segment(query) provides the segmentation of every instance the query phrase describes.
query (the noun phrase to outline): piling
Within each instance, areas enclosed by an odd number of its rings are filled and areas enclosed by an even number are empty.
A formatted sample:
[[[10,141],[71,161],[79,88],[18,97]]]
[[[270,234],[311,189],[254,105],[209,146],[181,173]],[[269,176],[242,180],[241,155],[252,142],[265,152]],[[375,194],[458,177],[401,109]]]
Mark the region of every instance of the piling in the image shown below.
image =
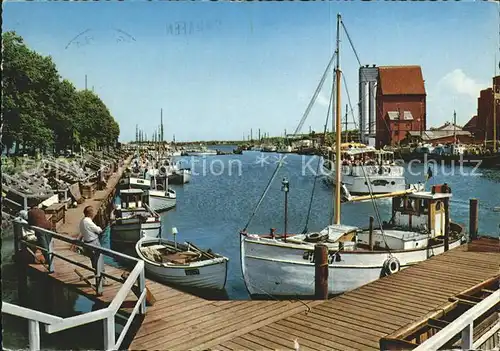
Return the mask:
[[[314,251],[315,273],[315,299],[328,299],[328,247],[323,244],[317,244]]]
[[[373,231],[374,217],[372,216],[370,216],[369,221],[369,247],[372,252],[374,248]]]
[[[450,223],[449,204],[449,198],[445,198],[444,201],[445,220],[444,245],[444,251],[448,251],[449,249],[449,241],[450,227]]]
[[[470,240],[474,240],[477,239],[478,231],[478,199],[472,198],[471,200],[470,198],[469,225],[469,236]]]

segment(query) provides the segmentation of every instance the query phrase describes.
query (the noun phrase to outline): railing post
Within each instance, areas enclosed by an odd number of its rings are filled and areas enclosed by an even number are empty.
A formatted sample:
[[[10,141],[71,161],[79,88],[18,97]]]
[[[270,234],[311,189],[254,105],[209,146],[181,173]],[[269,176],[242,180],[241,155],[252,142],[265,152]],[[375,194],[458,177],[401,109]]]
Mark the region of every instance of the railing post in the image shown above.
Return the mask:
[[[477,239],[478,229],[478,199],[470,199],[469,218],[469,241],[471,241]]]
[[[48,263],[48,271],[49,273],[53,273],[54,271],[54,259],[53,252],[54,252],[53,248],[54,244],[54,240],[52,239],[52,235],[46,234],[47,233],[42,233],[42,235],[45,235],[48,239]]]
[[[20,246],[20,241],[22,238],[22,227],[20,223],[16,220],[13,220],[12,223],[13,223],[14,243],[14,253],[16,261],[17,262],[20,258],[21,247]]]
[[[96,292],[97,296],[101,296],[102,295],[103,287],[102,275],[101,274],[104,270],[104,263],[103,256],[100,252],[95,249],[94,248],[94,253],[97,257],[95,280],[96,280]]]
[[[462,330],[461,337],[462,341],[461,342],[461,349],[464,350],[472,350],[473,348],[473,322],[468,325]]]
[[[25,196],[23,196],[23,204],[24,208],[22,209],[27,210],[28,210],[28,204],[27,197]]]
[[[110,316],[109,316],[105,319],[104,320],[104,350],[113,350],[115,345],[115,325],[114,314]]]
[[[30,350],[37,351],[41,349],[40,346],[40,333],[39,322],[35,320],[28,320],[29,326],[28,325],[29,330],[29,346]]]
[[[143,267],[139,275],[139,295],[140,297],[146,287],[145,286],[145,269],[143,264]],[[139,310],[139,313],[143,315],[146,313],[146,298],[144,298],[141,303]]]

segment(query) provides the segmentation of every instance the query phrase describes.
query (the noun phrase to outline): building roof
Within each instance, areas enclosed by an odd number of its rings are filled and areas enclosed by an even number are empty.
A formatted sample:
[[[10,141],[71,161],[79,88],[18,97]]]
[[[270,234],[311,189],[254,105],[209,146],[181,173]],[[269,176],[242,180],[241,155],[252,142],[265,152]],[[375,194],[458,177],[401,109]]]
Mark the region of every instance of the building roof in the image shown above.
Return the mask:
[[[478,119],[477,115],[475,115],[465,124],[466,125],[462,128],[466,130],[472,128],[476,128],[477,126],[477,119]]]
[[[448,131],[452,131],[457,130],[455,131],[463,130],[462,126],[456,125],[454,127],[453,123],[447,122],[444,124],[436,128],[431,128],[431,130],[441,131],[445,130]]]
[[[432,131],[422,131],[424,132],[416,131],[410,131],[408,132],[411,137],[421,137],[423,141],[428,141],[445,138],[448,137],[452,137],[454,134],[453,130],[434,130]],[[464,136],[471,136],[471,133],[469,131],[459,130],[457,128],[456,135],[457,137]]]
[[[420,66],[379,66],[379,81],[380,79],[379,87],[381,90],[382,95],[426,95],[422,71]]]
[[[399,112],[397,111],[388,111],[387,114],[390,120],[399,120]],[[413,120],[413,117],[410,111],[404,111],[403,113],[402,120]]]

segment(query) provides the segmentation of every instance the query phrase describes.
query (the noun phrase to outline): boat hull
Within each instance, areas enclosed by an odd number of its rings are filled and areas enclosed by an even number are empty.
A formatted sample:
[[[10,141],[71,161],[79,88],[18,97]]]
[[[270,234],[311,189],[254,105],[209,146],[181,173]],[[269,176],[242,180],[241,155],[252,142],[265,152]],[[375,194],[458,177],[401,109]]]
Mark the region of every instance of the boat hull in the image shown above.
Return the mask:
[[[161,232],[161,221],[140,223],[137,219],[133,218],[134,219],[120,221],[121,223],[116,223],[111,226],[111,241],[117,243],[130,244],[134,244],[144,235],[148,237],[159,237]]]
[[[169,176],[169,183],[174,184],[180,184],[180,185],[188,183],[191,181],[191,172],[188,170],[178,170]]]
[[[394,176],[380,175],[382,176],[372,175],[369,176],[370,183],[370,187],[367,185],[365,177],[342,175],[342,181],[351,195],[361,195],[370,194],[370,189],[373,194],[381,194],[393,192],[398,192],[406,190],[406,179],[402,176]],[[335,176],[330,174],[327,177],[327,181],[332,184],[335,184]]]
[[[197,289],[224,290],[227,278],[227,265],[228,259],[224,257],[219,257],[209,260],[190,263],[185,265],[165,264],[161,264],[151,261],[144,256],[140,250],[141,244],[146,241],[153,242],[148,238],[136,243],[136,253],[138,257],[144,260],[146,273],[160,282],[186,288]],[[161,241],[155,240],[159,243]]]
[[[241,235],[241,262],[244,279],[249,294],[254,297],[268,295],[286,297],[293,296],[306,298],[314,296],[315,282],[314,245],[289,245],[285,246]],[[335,256],[336,251],[331,250],[329,254],[328,287],[329,294],[339,294],[349,291],[376,280],[385,275],[384,263],[390,256],[387,251],[373,252],[341,251]],[[440,254],[444,252],[444,244],[427,249],[392,252],[393,257],[398,259],[401,269],[425,260],[431,256]],[[461,240],[450,241],[449,247],[450,249],[460,246]]]
[[[164,196],[158,196],[151,194],[149,196],[149,205],[153,210],[157,212],[161,212],[166,211],[175,207],[176,205],[176,198],[172,198]]]

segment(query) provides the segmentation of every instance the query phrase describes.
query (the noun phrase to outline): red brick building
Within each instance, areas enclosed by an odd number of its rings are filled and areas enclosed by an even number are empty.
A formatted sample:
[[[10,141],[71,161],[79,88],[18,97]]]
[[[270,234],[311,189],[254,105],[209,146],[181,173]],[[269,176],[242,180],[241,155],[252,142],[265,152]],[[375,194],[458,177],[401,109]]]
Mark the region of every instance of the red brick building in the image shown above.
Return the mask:
[[[464,130],[470,131],[474,135],[475,139],[480,141],[493,140],[493,88],[488,88],[481,91],[478,99],[477,116],[473,116],[471,120],[464,126]],[[497,132],[497,139],[500,139],[500,101],[497,100],[496,114]],[[493,77],[492,85],[496,86],[497,92],[500,92],[500,76]]]
[[[399,143],[406,138],[408,132],[413,131],[426,131],[426,92],[422,72],[420,66],[380,66],[378,78],[376,98],[376,146],[381,147],[388,145],[394,145]]]

